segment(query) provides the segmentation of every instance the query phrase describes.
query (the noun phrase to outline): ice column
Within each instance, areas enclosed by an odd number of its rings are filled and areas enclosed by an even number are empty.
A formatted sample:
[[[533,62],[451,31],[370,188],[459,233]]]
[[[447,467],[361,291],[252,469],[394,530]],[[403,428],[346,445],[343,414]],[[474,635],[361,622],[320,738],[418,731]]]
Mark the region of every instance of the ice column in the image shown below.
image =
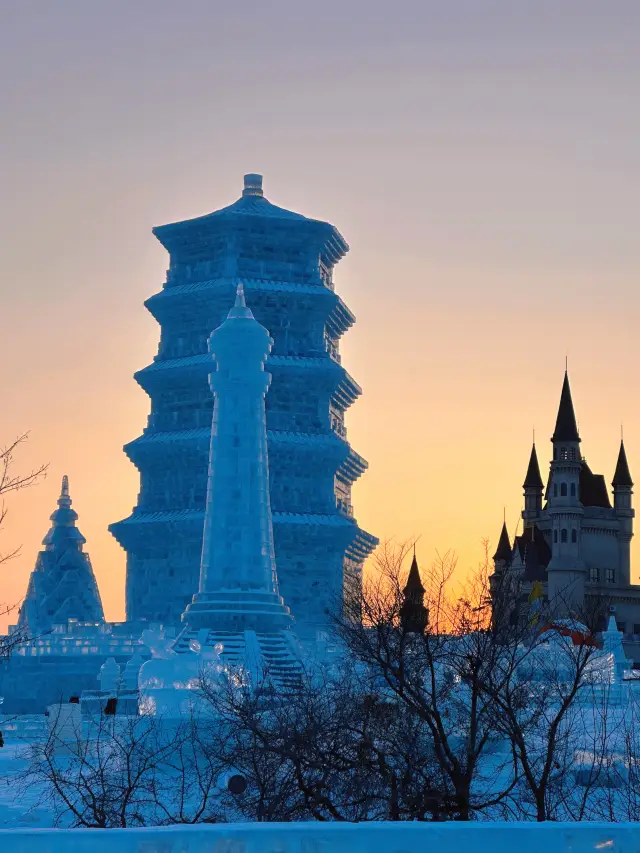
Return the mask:
[[[225,321],[210,336],[209,349],[217,368],[210,375],[210,385],[215,397],[211,438],[206,509],[199,589],[183,617],[189,628],[200,629],[273,631],[288,627],[292,618],[279,595],[275,561],[270,501],[265,408],[265,397],[271,378],[264,365],[273,343],[267,330],[257,322],[245,302],[243,287],[239,284],[234,305]]]

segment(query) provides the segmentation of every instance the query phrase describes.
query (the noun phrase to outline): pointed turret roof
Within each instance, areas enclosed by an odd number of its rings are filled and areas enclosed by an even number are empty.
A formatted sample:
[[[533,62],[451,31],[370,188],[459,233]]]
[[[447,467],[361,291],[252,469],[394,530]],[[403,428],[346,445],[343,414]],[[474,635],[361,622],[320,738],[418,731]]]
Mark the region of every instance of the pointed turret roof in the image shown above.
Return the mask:
[[[416,592],[424,594],[425,590],[422,584],[417,563],[416,555],[414,554],[406,584],[404,591],[405,594],[416,593]]]
[[[496,552],[493,557],[494,561],[503,561],[507,563],[511,561],[512,552],[512,548],[505,520],[503,524]]]
[[[613,488],[620,486],[632,487],[633,483],[628,464],[623,440],[621,440],[617,464],[612,482]]]
[[[406,585],[403,591],[403,599],[399,613],[402,627],[406,633],[424,634],[427,626],[429,617],[428,609],[424,604],[425,589],[421,581],[416,557],[414,553]]]
[[[554,442],[561,441],[565,441],[580,442],[580,439],[573,405],[567,370],[565,373],[554,433],[551,440]]]
[[[534,441],[532,448],[524,483],[523,484],[523,488],[535,488],[542,489],[544,485],[541,476],[535,443]]]
[[[524,580],[530,581],[535,580],[546,580],[546,570],[551,558],[551,550],[541,530],[536,526],[526,527],[521,535],[515,538],[514,545],[524,566]]]

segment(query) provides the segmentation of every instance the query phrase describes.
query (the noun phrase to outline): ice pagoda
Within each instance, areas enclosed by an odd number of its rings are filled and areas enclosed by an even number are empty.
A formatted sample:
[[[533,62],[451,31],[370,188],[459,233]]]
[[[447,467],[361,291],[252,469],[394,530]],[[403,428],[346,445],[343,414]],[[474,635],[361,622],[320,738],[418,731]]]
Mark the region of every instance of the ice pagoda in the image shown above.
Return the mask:
[[[38,555],[35,567],[31,574],[25,598],[20,611],[18,627],[26,636],[32,637],[50,633],[55,626],[73,620],[83,623],[100,623],[104,621],[103,607],[89,556],[83,549],[86,540],[76,525],[78,515],[72,508],[67,475],[62,478],[61,494],[57,502],[58,507],[50,517],[52,526],[43,540],[44,549]]]
[[[205,216],[154,228],[154,234],[171,255],[164,288],[145,303],[162,328],[159,350],[152,364],[134,375],[151,399],[151,413],[142,436],[125,446],[125,452],[140,471],[141,485],[138,502],[131,515],[109,528],[127,552],[127,618],[177,624],[198,583],[202,546],[213,399],[207,383],[211,360],[206,348],[209,334],[223,322],[241,282],[256,319],[275,341],[265,368],[273,377],[266,404],[270,492],[276,558],[281,593],[296,618],[298,635],[311,635],[326,623],[327,613],[337,605],[345,585],[359,580],[363,562],[378,540],[357,526],[351,502],[351,484],[366,471],[367,463],[348,444],[344,420],[346,411],[362,391],[340,362],[339,340],[356,319],[333,288],[333,268],[349,249],[336,227],[272,205],[263,195],[261,175],[246,174],[242,196],[232,205]]]

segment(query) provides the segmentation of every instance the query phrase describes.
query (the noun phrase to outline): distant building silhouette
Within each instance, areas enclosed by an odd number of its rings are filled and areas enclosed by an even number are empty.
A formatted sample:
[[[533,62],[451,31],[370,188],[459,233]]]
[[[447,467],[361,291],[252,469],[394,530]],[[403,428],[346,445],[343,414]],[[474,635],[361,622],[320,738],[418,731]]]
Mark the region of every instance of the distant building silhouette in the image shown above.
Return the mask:
[[[581,444],[568,376],[565,372],[555,427],[552,438],[553,453],[546,488],[541,475],[535,442],[532,447],[524,483],[523,531],[511,543],[505,524],[502,529],[494,560],[494,572],[490,580],[494,598],[498,588],[509,588],[509,580],[518,597],[513,606],[523,618],[534,583],[540,583],[547,601],[558,609],[577,616],[601,602],[607,616],[612,613],[625,636],[625,644],[630,655],[640,663],[640,585],[631,584],[630,550],[635,512],[632,505],[633,485],[623,440],[619,447],[617,463],[612,481],[613,505],[603,475],[593,473],[581,451]]]
[[[416,557],[414,553],[406,585],[403,591],[404,599],[400,609],[400,618],[403,629],[408,633],[424,633],[428,623],[428,610],[424,605],[424,599],[425,589],[421,581]]]

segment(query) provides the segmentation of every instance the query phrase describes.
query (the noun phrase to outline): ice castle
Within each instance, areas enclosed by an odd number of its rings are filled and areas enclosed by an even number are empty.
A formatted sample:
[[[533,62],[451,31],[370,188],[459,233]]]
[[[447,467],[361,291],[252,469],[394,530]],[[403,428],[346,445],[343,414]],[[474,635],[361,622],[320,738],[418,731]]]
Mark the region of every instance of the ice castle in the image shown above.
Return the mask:
[[[245,175],[243,195],[231,205],[207,215],[154,228],[154,234],[171,255],[164,288],[145,303],[162,328],[159,350],[152,364],[134,375],[151,399],[151,411],[145,432],[124,449],[141,474],[139,500],[131,515],[109,528],[127,552],[126,608],[128,618],[176,624],[197,587],[202,546],[213,399],[207,383],[210,363],[206,342],[211,331],[220,325],[234,300],[237,284],[242,283],[257,321],[268,330],[275,343],[265,366],[272,377],[266,410],[275,553],[282,595],[295,615],[298,633],[313,636],[339,601],[346,583],[359,581],[364,560],[378,541],[359,527],[352,512],[351,487],[368,465],[351,447],[346,437],[345,412],[362,391],[340,362],[339,340],[354,322],[354,316],[334,290],[333,269],[349,248],[336,227],[275,206],[263,196],[261,175]]]

